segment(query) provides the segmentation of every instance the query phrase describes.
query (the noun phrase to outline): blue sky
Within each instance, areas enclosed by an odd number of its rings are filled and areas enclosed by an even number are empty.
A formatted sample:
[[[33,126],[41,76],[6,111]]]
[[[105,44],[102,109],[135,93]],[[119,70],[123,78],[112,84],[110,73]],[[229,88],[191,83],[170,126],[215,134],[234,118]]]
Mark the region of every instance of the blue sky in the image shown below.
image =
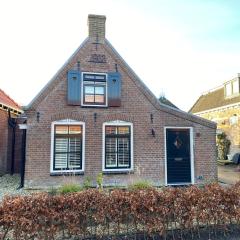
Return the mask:
[[[18,102],[24,105],[28,104],[31,100],[52,77],[87,36],[87,17],[89,13],[107,15],[106,36],[122,56],[157,97],[162,93],[175,104],[184,110],[189,110],[201,93],[215,87],[232,78],[240,71],[240,1],[206,0],[99,0],[23,0],[19,1],[10,0],[8,1],[0,1],[0,27],[1,31],[0,46],[0,87]]]

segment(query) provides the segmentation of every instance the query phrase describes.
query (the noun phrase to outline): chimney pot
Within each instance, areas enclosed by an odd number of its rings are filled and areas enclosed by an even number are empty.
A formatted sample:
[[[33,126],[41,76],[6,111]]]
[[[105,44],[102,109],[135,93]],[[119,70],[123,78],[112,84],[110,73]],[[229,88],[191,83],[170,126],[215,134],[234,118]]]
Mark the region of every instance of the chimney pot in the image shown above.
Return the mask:
[[[88,23],[89,37],[91,41],[96,42],[103,43],[105,39],[105,28],[106,16],[102,15],[97,15],[89,14],[88,17]]]

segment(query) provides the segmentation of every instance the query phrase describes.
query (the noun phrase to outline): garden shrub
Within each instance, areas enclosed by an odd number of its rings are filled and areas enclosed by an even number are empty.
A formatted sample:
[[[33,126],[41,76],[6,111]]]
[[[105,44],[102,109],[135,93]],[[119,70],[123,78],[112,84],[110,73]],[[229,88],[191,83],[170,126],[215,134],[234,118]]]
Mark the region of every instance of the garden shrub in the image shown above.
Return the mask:
[[[59,193],[65,194],[69,193],[78,192],[82,190],[83,189],[79,184],[73,183],[68,183],[66,184],[65,184],[58,189]]]
[[[133,182],[135,183],[129,185],[128,188],[131,190],[145,189],[153,187],[152,186],[152,184],[148,181],[144,180],[140,180],[136,182]]]
[[[103,174],[102,173],[98,173],[96,180],[97,183],[97,187],[100,189],[104,188],[103,187]]]
[[[83,187],[84,189],[88,189],[92,187],[92,183],[91,176],[90,178],[89,176],[85,178],[83,183]]]
[[[42,193],[29,196],[19,196],[5,197],[0,206],[0,239],[7,239],[10,235],[12,239],[55,239],[62,235],[62,239],[68,238],[76,236],[80,239],[90,237],[98,239],[104,236],[141,233],[147,236],[152,236],[155,234],[162,236],[179,233],[182,240],[185,233],[189,233],[192,239],[196,239],[200,237],[202,229],[208,231],[209,235],[219,233],[223,235],[233,226],[240,231],[240,183],[227,188],[224,188],[217,184],[209,184],[202,188],[195,186],[183,188],[163,188],[160,190],[152,187],[143,189],[125,190],[116,189],[109,192],[96,189],[91,189],[65,194],[50,195],[47,193]]]

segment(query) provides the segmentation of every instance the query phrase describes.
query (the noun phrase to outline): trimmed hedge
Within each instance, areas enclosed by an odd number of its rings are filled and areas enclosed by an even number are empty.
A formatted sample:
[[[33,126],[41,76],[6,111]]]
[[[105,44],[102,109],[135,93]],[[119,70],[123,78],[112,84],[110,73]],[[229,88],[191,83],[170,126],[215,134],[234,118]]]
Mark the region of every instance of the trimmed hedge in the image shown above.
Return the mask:
[[[143,233],[149,236],[156,234],[160,236],[165,236],[168,231],[173,235],[177,232],[181,235],[186,231],[193,236],[199,236],[202,227],[209,230],[209,234],[219,232],[225,233],[232,225],[239,229],[240,227],[240,183],[228,188],[224,188],[217,184],[211,184],[201,188],[194,186],[183,188],[165,188],[161,189],[151,188],[139,190],[123,190],[103,191],[95,189],[86,190],[81,192],[62,195],[52,195],[45,193],[28,196],[5,197],[0,206],[0,238],[5,239],[10,234],[13,239],[63,239],[67,236],[78,236],[79,239],[94,236],[98,238],[105,236],[138,233]]]

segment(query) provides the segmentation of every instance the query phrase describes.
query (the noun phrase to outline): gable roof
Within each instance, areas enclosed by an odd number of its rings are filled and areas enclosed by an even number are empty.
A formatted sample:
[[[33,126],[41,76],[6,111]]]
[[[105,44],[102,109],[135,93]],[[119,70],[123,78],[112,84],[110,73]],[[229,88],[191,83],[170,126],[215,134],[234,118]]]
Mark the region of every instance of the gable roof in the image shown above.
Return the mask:
[[[7,110],[7,111],[9,110],[14,113],[16,114],[20,114],[22,111],[20,106],[11,98],[2,90],[0,88],[0,109]]]
[[[169,100],[164,96],[161,96],[159,99],[159,100],[161,103],[174,108],[179,109],[176,105],[175,105]]]
[[[103,45],[106,51],[116,59],[117,59],[117,64],[119,64],[124,71],[131,77],[135,84],[150,102],[159,110],[164,111],[170,114],[180,118],[194,122],[212,128],[216,129],[216,124],[210,121],[194,115],[175,108],[171,106],[161,103],[145,84],[137,75],[125,61],[115,49],[107,39],[104,39],[104,43]],[[23,109],[27,110],[36,108],[41,101],[48,95],[49,89],[53,89],[56,84],[59,80],[58,75],[62,73],[65,69],[70,67],[69,65],[74,58],[77,54],[86,44],[89,40],[89,36],[79,47],[65,63],[45,86],[28,105]]]
[[[233,97],[229,98],[225,98],[224,90],[224,86],[221,87],[216,89],[212,91],[202,95],[199,98],[192,107],[189,111],[189,112],[194,113],[196,113],[213,109],[217,108],[222,107],[233,104],[240,103],[240,95]]]

